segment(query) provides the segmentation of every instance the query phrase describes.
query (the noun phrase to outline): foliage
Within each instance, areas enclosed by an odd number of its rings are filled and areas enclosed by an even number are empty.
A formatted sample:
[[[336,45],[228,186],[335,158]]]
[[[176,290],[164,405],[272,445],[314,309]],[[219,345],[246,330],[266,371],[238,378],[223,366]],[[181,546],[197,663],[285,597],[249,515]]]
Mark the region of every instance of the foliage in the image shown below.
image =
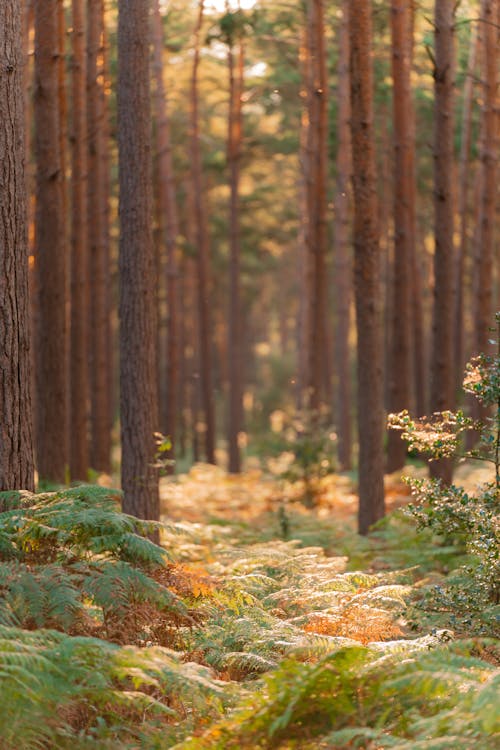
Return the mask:
[[[453,414],[449,412],[433,415],[433,420],[412,420],[406,411],[389,417],[389,425],[401,431],[411,447],[429,453],[432,458],[450,457],[459,451],[461,434],[472,427],[480,435],[478,447],[464,453],[466,457],[493,463],[495,470],[494,480],[486,484],[474,495],[455,485],[447,486],[436,480],[408,480],[418,504],[409,508],[421,528],[429,528],[447,542],[460,547],[470,555],[470,561],[452,576],[446,586],[435,586],[424,598],[422,606],[438,612],[449,612],[451,623],[469,632],[497,632],[500,618],[500,530],[498,512],[500,504],[500,312],[496,317],[498,338],[496,355],[481,354],[468,364],[464,384],[465,390],[476,397],[484,407],[493,407],[493,416],[487,413],[483,422],[474,422],[461,413]]]

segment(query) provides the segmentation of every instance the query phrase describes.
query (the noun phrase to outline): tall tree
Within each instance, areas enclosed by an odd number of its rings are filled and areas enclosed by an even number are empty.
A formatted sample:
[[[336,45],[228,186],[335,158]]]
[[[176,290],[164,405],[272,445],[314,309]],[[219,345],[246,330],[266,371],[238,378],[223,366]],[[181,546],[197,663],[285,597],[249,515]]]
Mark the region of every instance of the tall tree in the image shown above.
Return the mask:
[[[156,341],[155,328],[156,316],[154,300],[154,257],[151,228],[151,184],[150,173],[151,139],[149,71],[149,0],[125,0],[120,5],[118,23],[118,78],[117,101],[118,115],[120,244],[119,249],[120,297],[120,397],[123,506],[125,511],[142,518],[159,519],[158,475],[154,464],[157,423],[157,396],[155,346]]]
[[[0,111],[3,125],[0,129],[0,259],[0,339],[2,343],[0,358],[0,490],[21,489],[34,490],[34,474],[29,350],[30,332],[28,293],[28,219],[24,165],[25,156],[24,89],[23,79],[24,61],[21,16],[21,4],[16,0],[7,0],[0,5]]]
[[[154,51],[153,68],[155,83],[156,147],[158,163],[158,187],[159,221],[161,233],[161,243],[166,249],[167,335],[166,348],[160,343],[158,350],[166,355],[166,366],[159,368],[160,372],[165,372],[166,378],[165,398],[162,406],[161,423],[174,448],[176,440],[176,427],[179,390],[179,332],[178,309],[178,249],[177,245],[179,232],[176,203],[175,180],[169,117],[163,73],[163,26],[159,0],[154,0],[153,11],[153,47]],[[160,383],[160,394],[164,390]]]
[[[498,119],[498,31],[497,25],[499,4],[497,0],[481,0],[481,16],[483,44],[483,63],[484,67],[482,76],[484,92],[483,96],[481,154],[480,218],[477,235],[476,265],[477,293],[475,303],[475,343],[476,353],[490,349],[489,340],[489,328],[492,324],[493,308],[493,292],[495,237],[495,224],[497,203]]]
[[[454,24],[455,0],[436,0],[434,20],[435,41],[434,60],[434,88],[435,94],[434,117],[434,210],[435,228],[433,332],[431,372],[431,410],[438,411],[452,409],[455,402],[454,353],[455,271],[454,236],[453,149],[454,121],[453,111],[454,99],[453,91],[455,75]],[[450,483],[452,475],[452,460],[439,460],[431,463],[430,467],[432,476]]]
[[[371,50],[372,38],[371,3],[367,0],[352,0],[349,13],[351,77],[351,123],[353,167],[354,227],[354,268],[357,328],[358,429],[359,435],[359,501],[358,524],[360,533],[366,534],[372,524],[384,516],[385,509],[383,475],[383,355],[380,300],[380,256],[377,218],[376,175],[373,112],[373,75]]]
[[[244,49],[240,13],[231,14],[227,12],[226,17],[236,19],[230,24],[226,40],[228,45],[229,105],[227,155],[229,170],[230,192],[230,214],[229,218],[230,240],[230,294],[228,332],[229,410],[228,431],[229,471],[236,474],[241,471],[241,459],[239,443],[239,435],[243,426],[243,372],[241,310],[241,288],[240,278],[241,254],[240,203],[239,186],[243,128],[242,115],[242,100],[244,80]]]
[[[338,439],[338,455],[341,468],[346,471],[352,467],[351,382],[349,336],[351,320],[351,310],[352,265],[350,245],[350,185],[352,164],[350,126],[351,109],[350,104],[349,49],[349,0],[342,0],[342,18],[338,27],[339,56],[338,61],[338,79],[337,150],[336,165],[337,169],[334,228],[335,242],[335,282],[336,324],[335,347],[336,377],[336,404]]]
[[[88,436],[88,313],[88,283],[87,162],[86,76],[85,0],[72,0],[72,113],[71,158],[72,167],[71,182],[72,193],[71,214],[71,319],[70,364],[71,393],[70,404],[71,434],[70,459],[70,472],[72,479],[86,479],[89,465]]]
[[[65,481],[68,451],[67,317],[66,313],[67,273],[63,183],[64,177],[61,160],[59,99],[60,41],[58,25],[58,0],[43,0],[35,3],[35,65],[34,118],[35,130],[34,147],[37,173],[35,231],[35,282],[37,298],[36,311],[36,448],[38,472],[41,478],[61,483]]]
[[[413,138],[414,131],[411,120],[413,111],[411,96],[411,9],[407,0],[391,0],[393,101],[394,179],[394,266],[392,282],[392,314],[390,363],[388,375],[389,383],[389,410],[397,412],[410,406],[411,382],[411,262],[414,251],[413,247],[415,228],[412,223],[415,214],[411,204],[416,194],[412,186],[413,172]],[[392,473],[405,464],[406,447],[398,432],[390,429],[388,436],[387,470]]]
[[[105,206],[108,199],[106,192],[104,121],[103,101],[100,78],[101,74],[103,47],[103,27],[102,0],[88,0],[87,13],[87,117],[88,139],[88,225],[90,296],[89,337],[90,373],[90,425],[91,429],[90,460],[92,468],[99,471],[109,472],[111,455],[110,415],[108,371],[109,363],[109,273],[107,265],[106,236],[107,231]]]
[[[330,397],[328,386],[329,375],[325,376],[325,365],[328,361],[327,348],[327,282],[326,265],[327,239],[327,191],[326,186],[327,168],[327,141],[328,133],[326,63],[324,17],[324,0],[308,0],[307,11],[308,81],[307,94],[308,120],[307,209],[308,209],[306,243],[310,258],[309,263],[311,279],[309,291],[310,312],[308,317],[309,359],[308,371],[309,407],[316,412]]]
[[[204,13],[204,0],[199,0],[197,20],[194,35],[194,53],[191,79],[190,116],[191,165],[192,187],[194,198],[194,221],[196,229],[195,237],[197,258],[198,310],[198,325],[200,356],[201,395],[205,424],[205,448],[206,460],[210,463],[215,463],[215,412],[213,388],[212,355],[212,331],[210,309],[209,266],[209,239],[204,199],[199,121],[199,92],[198,79],[200,59],[201,37]]]

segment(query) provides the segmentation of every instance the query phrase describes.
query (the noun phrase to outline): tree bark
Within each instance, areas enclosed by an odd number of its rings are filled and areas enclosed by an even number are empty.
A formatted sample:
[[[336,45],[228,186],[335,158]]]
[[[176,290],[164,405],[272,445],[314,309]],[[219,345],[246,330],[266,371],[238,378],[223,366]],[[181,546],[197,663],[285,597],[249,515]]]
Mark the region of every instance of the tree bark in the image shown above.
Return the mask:
[[[109,473],[111,450],[109,388],[108,374],[109,356],[109,275],[105,237],[106,231],[106,214],[103,208],[108,198],[106,194],[105,149],[103,128],[104,116],[100,76],[100,59],[102,55],[103,30],[102,25],[102,0],[88,0],[87,25],[87,112],[88,134],[88,223],[90,311],[89,321],[90,401],[90,463],[94,470]]]
[[[353,167],[354,225],[354,270],[357,325],[357,357],[359,456],[359,501],[358,524],[360,533],[366,534],[372,524],[385,515],[383,471],[383,354],[380,301],[380,255],[377,216],[376,173],[373,116],[373,75],[371,51],[372,33],[371,3],[366,0],[351,0],[349,20],[351,55],[351,123]]]
[[[155,81],[156,137],[156,145],[158,160],[158,194],[160,214],[159,218],[162,241],[166,248],[166,274],[167,334],[166,347],[161,346],[160,351],[166,351],[166,366],[159,369],[166,374],[165,397],[162,410],[162,424],[172,443],[172,449],[168,456],[173,459],[176,439],[176,427],[179,390],[179,344],[177,243],[179,234],[169,117],[167,109],[167,101],[163,76],[163,28],[159,2],[155,0],[153,8],[153,39],[154,51],[153,66]],[[160,394],[163,389],[160,383]]]
[[[120,284],[120,385],[123,510],[141,518],[159,519],[158,475],[155,466],[155,432],[157,428],[157,398],[155,345],[156,341],[155,328],[156,317],[154,299],[154,257],[151,227],[151,139],[149,69],[149,0],[127,0],[120,4],[118,24],[118,85],[117,94],[120,198],[119,203],[120,227],[119,260]]]
[[[58,25],[58,0],[36,0],[35,5],[35,82],[34,101],[35,143],[34,147],[37,170],[35,233],[35,281],[37,297],[36,317],[36,447],[38,472],[41,478],[52,482],[65,483],[68,458],[68,418],[67,317],[66,313],[67,275],[63,183],[64,177],[61,160],[59,100],[59,79],[60,55]]]
[[[85,22],[85,0],[72,0],[72,45],[73,49],[72,68],[72,122],[71,145],[72,169],[71,182],[72,194],[71,217],[71,308],[70,371],[71,387],[70,410],[71,432],[70,459],[70,474],[72,479],[86,479],[89,465],[88,434],[88,313],[88,242],[87,207],[87,131],[86,108],[86,45]]]
[[[335,356],[337,381],[336,396],[337,409],[338,457],[341,469],[345,471],[352,467],[352,424],[351,379],[349,336],[351,321],[352,273],[352,262],[350,246],[350,184],[352,168],[350,121],[351,116],[349,62],[350,51],[349,36],[349,0],[342,0],[342,19],[339,25],[339,47],[338,78],[337,153],[336,162],[337,172],[334,227],[335,245],[335,285],[336,319]]]
[[[454,408],[455,396],[454,357],[455,268],[454,239],[453,159],[454,98],[453,93],[455,71],[454,34],[454,16],[455,0],[436,0],[434,23],[435,32],[434,73],[435,104],[434,141],[434,191],[435,225],[433,335],[431,371],[431,411],[441,411]],[[431,475],[449,483],[452,477],[452,460],[440,460],[430,463]]]
[[[28,216],[24,165],[25,157],[24,87],[23,76],[25,65],[21,17],[21,4],[15,0],[5,0],[0,5],[0,108],[2,122],[0,133],[0,237],[0,337],[2,344],[0,352],[0,491],[15,489],[34,490],[34,474],[30,371],[30,321],[28,287]]]
[[[415,195],[412,185],[414,160],[413,155],[414,145],[412,139],[414,131],[412,124],[413,107],[410,78],[411,70],[411,11],[407,0],[392,0],[391,8],[393,98],[394,182],[394,268],[392,282],[392,329],[389,374],[389,410],[395,413],[410,407],[411,389],[411,271],[411,262],[414,251],[414,226],[412,222],[414,211],[411,205]],[[403,467],[406,459],[406,445],[397,431],[388,430],[387,470],[391,473]]]
[[[230,177],[230,215],[229,219],[230,237],[230,296],[228,330],[229,413],[228,432],[229,472],[238,474],[241,470],[241,459],[239,443],[239,435],[243,427],[243,387],[242,380],[243,374],[240,273],[241,259],[241,246],[239,214],[240,210],[239,189],[241,153],[242,143],[242,103],[244,67],[244,53],[243,42],[239,39],[235,62],[235,53],[232,42],[229,47],[228,56],[229,82],[229,108],[227,154]]]
[[[194,204],[194,220],[196,228],[196,242],[198,282],[198,322],[200,357],[201,394],[205,423],[205,452],[207,463],[215,463],[215,412],[213,386],[212,357],[212,332],[210,308],[209,273],[209,240],[204,200],[199,123],[199,108],[198,75],[200,59],[201,34],[204,14],[204,0],[199,0],[197,20],[194,37],[194,53],[191,83],[191,111],[190,115],[191,133],[191,161]]]

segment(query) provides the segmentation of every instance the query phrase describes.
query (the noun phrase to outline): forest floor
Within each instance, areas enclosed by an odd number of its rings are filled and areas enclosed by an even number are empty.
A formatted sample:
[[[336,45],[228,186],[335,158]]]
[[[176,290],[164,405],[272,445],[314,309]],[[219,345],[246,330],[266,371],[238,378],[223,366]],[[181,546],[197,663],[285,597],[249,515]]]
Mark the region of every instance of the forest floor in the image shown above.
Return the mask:
[[[301,501],[304,487],[279,480],[280,466],[272,462],[265,472],[256,467],[235,478],[215,467],[198,464],[186,474],[161,480],[162,544],[167,560],[141,537],[131,538],[129,520],[120,514],[104,488],[82,488],[30,498],[21,523],[18,511],[7,511],[0,534],[0,644],[0,746],[2,750],[61,749],[192,750],[236,748],[290,750],[361,748],[365,750],[453,748],[489,750],[499,747],[500,660],[497,639],[482,632],[479,612],[471,619],[456,617],[452,607],[433,609],[431,595],[465,560],[462,548],[417,530],[414,521],[403,511],[410,501],[408,488],[398,476],[386,477],[387,519],[365,539],[356,534],[356,490],[348,475],[331,475],[317,481],[317,506],[308,510]],[[456,480],[470,489],[489,478],[485,471],[462,465]],[[25,557],[12,561],[7,553],[12,542]],[[426,470],[408,466],[408,472],[422,476]]]

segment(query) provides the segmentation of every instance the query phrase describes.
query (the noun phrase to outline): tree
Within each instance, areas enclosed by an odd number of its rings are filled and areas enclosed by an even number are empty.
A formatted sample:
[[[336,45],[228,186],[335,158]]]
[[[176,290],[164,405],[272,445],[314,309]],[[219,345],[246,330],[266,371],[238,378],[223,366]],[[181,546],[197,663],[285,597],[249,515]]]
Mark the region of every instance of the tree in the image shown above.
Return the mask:
[[[87,113],[88,135],[88,226],[90,297],[89,336],[90,374],[90,460],[92,468],[99,471],[109,472],[111,455],[110,414],[110,391],[108,379],[109,355],[109,272],[107,266],[106,235],[107,231],[105,206],[108,199],[106,192],[107,180],[105,170],[104,112],[100,78],[100,61],[103,51],[103,25],[102,0],[88,0],[87,21]]]
[[[123,507],[125,511],[141,518],[159,519],[158,478],[155,462],[155,432],[157,428],[157,394],[155,348],[156,339],[155,330],[156,315],[154,300],[154,258],[151,228],[151,190],[150,167],[151,145],[149,71],[149,0],[126,0],[120,4],[118,23],[118,74],[117,105],[118,117],[120,242],[119,247],[120,299],[120,397]]]
[[[351,317],[350,313],[352,280],[352,264],[350,248],[350,186],[352,158],[351,153],[350,122],[350,89],[349,66],[350,49],[349,44],[349,0],[342,0],[342,18],[338,28],[339,57],[338,62],[338,77],[337,152],[336,163],[337,171],[334,230],[335,236],[335,292],[336,314],[335,357],[336,364],[337,388],[336,407],[338,435],[338,456],[340,465],[343,470],[349,470],[352,464],[351,389],[351,381],[349,339]]]
[[[160,364],[159,372],[166,375],[166,389],[160,382],[159,393],[165,393],[161,417],[162,428],[172,443],[172,449],[169,453],[173,457],[176,440],[176,427],[179,390],[179,349],[177,244],[179,235],[169,117],[163,74],[163,27],[159,1],[155,0],[153,7],[153,69],[155,81],[156,149],[158,164],[158,196],[159,222],[161,234],[160,246],[166,246],[166,267],[167,337],[166,348],[159,342],[158,351],[166,354],[166,367]],[[159,263],[160,271],[163,272],[163,264]],[[159,283],[163,282],[160,274]]]
[[[229,106],[227,152],[230,188],[229,236],[230,252],[230,292],[228,336],[229,409],[228,430],[229,470],[232,474],[241,472],[241,458],[239,444],[239,437],[243,424],[243,374],[241,310],[241,285],[240,281],[241,251],[240,208],[239,183],[243,128],[242,117],[242,100],[244,80],[244,71],[243,18],[240,11],[233,13],[227,11],[225,16],[226,28],[224,34],[228,49],[229,93]]]
[[[454,100],[453,91],[455,75],[454,30],[454,11],[457,4],[452,0],[436,0],[434,22],[435,39],[434,62],[434,89],[435,93],[434,114],[434,216],[435,227],[433,333],[431,370],[431,411],[443,411],[454,407],[455,380],[453,368],[454,358],[455,266],[454,239],[453,160],[453,145],[454,125],[453,108]],[[447,458],[431,463],[430,467],[432,476],[440,478],[449,483],[452,475],[452,463]]]
[[[380,255],[377,222],[376,174],[373,117],[373,75],[371,53],[372,28],[371,3],[366,0],[351,0],[349,19],[351,54],[351,123],[353,166],[354,226],[354,271],[357,324],[357,359],[359,462],[359,501],[358,524],[360,533],[365,534],[373,523],[383,517],[385,511],[383,473],[383,351],[381,330],[380,289]]]
[[[391,7],[393,99],[394,179],[394,268],[392,283],[393,300],[392,307],[391,348],[389,370],[389,411],[399,411],[409,405],[411,390],[411,262],[414,251],[413,245],[415,228],[412,222],[414,211],[411,205],[415,195],[412,185],[413,174],[413,140],[411,88],[410,78],[411,68],[411,10],[407,0],[392,0]],[[388,432],[387,470],[392,473],[405,464],[406,446],[395,431]]]
[[[36,450],[38,471],[41,478],[60,483],[65,482],[68,453],[68,430],[67,325],[66,320],[67,274],[63,184],[64,178],[61,159],[59,99],[60,41],[58,25],[58,0],[44,0],[35,4],[35,29],[34,146],[36,166],[35,264],[36,310],[35,363],[36,389]]]
[[[191,81],[190,114],[191,173],[194,209],[194,217],[197,266],[198,310],[198,324],[200,359],[201,394],[205,423],[205,448],[206,460],[210,463],[215,463],[215,413],[213,389],[212,356],[212,333],[210,309],[209,274],[209,240],[204,200],[199,122],[199,104],[198,77],[200,58],[201,35],[204,12],[204,0],[199,0],[197,20],[194,35],[194,51]]]
[[[15,0],[8,0],[0,5],[0,109],[3,125],[0,131],[0,251],[0,336],[2,343],[0,358],[0,490],[21,489],[34,490],[34,473],[29,350],[30,334],[28,291],[28,221],[24,164],[25,157],[23,76],[24,62],[21,19],[21,5]]]
[[[71,435],[70,458],[70,474],[73,479],[86,479],[89,465],[88,438],[88,313],[88,235],[87,212],[87,144],[86,92],[86,45],[85,22],[85,0],[72,0],[72,45],[73,49],[72,68],[72,122],[71,145],[72,166],[71,183],[72,191],[71,214],[71,319],[70,364],[71,395],[70,402]]]

